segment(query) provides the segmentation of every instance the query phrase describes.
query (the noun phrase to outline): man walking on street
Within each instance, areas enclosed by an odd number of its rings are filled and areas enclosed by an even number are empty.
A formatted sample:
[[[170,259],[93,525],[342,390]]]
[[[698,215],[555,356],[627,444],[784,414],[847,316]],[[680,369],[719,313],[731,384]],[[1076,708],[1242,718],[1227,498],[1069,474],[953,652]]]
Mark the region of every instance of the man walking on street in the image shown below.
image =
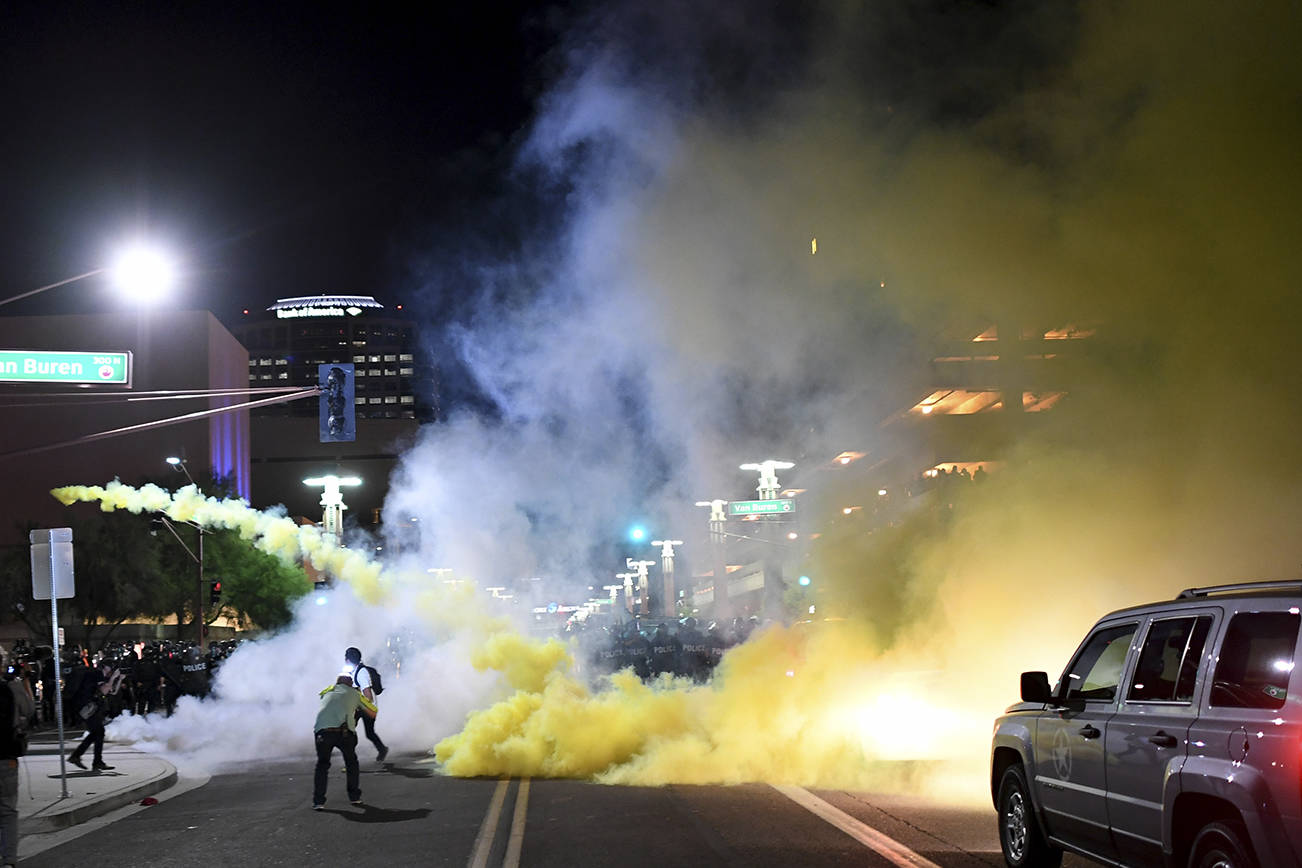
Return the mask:
[[[356,746],[355,717],[360,712],[372,719],[376,713],[376,706],[353,687],[351,675],[341,673],[333,685],[321,691],[319,709],[314,726],[314,732],[317,761],[314,775],[313,810],[321,810],[325,804],[328,774],[333,751],[338,748],[344,759],[347,792],[350,802],[355,805],[362,804]]]
[[[124,675],[105,659],[96,668],[87,671],[73,697],[72,707],[86,727],[87,735],[68,757],[69,762],[82,769],[86,768],[82,758],[88,747],[93,747],[92,770],[106,771],[114,768],[103,761],[103,746],[107,696],[118,691]]]
[[[346,665],[352,669],[352,680],[357,689],[374,705],[376,701],[376,692],[370,670],[363,662],[360,650],[355,647],[349,647],[345,653]],[[377,749],[377,761],[382,763],[387,756],[388,748],[376,733],[373,716],[363,716],[359,710],[357,717],[362,719],[366,736]]]

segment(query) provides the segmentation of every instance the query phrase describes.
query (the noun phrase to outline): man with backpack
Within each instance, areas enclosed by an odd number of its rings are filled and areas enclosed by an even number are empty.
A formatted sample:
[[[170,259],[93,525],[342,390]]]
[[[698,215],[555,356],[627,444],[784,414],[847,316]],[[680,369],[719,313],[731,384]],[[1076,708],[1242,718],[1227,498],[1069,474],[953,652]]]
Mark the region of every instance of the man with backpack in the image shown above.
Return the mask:
[[[345,653],[345,663],[353,669],[352,676],[353,684],[371,704],[375,704],[376,697],[384,691],[379,673],[375,668],[364,664],[360,650],[355,647],[348,647]],[[363,723],[366,736],[377,749],[377,761],[382,763],[387,756],[388,748],[376,733],[373,715],[365,715],[358,709],[357,716]]]
[[[34,712],[34,703],[24,681],[16,678],[10,668],[8,654],[0,647],[0,667],[3,667],[4,683],[0,685],[0,855],[4,866],[16,865],[17,859],[18,837],[18,758],[25,755],[27,746],[27,727]]]

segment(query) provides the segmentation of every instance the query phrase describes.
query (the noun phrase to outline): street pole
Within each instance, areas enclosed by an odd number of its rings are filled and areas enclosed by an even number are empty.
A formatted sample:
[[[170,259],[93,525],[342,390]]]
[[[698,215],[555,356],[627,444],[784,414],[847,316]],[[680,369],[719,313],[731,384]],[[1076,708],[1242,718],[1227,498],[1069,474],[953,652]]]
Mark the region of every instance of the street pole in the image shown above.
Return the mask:
[[[333,474],[303,480],[303,484],[314,487],[322,487],[322,498],[320,504],[323,508],[322,536],[335,545],[340,545],[342,537],[343,512],[346,508],[342,497],[341,486],[353,486],[360,485],[362,481],[359,477],[339,477]]]
[[[34,529],[28,533],[31,545],[32,595],[35,600],[45,599],[48,591],[51,606],[51,622],[55,694],[54,702],[58,732],[62,799],[68,798],[66,775],[62,680],[60,650],[61,644],[57,600],[60,596],[70,598],[75,596],[75,584],[72,530],[68,528]],[[48,590],[43,580],[48,574]]]
[[[198,535],[197,550],[198,602],[197,608],[198,636],[199,649],[202,656],[205,652],[205,620],[203,600],[204,594],[204,555],[203,542],[204,530],[196,524],[196,531]]]
[[[53,651],[56,717],[59,741],[60,771],[62,786],[61,798],[65,799],[69,797],[67,786],[65,742],[60,651],[57,599],[54,580],[55,570],[54,546],[50,545],[51,577],[51,614]]]
[[[172,522],[164,515],[160,514],[156,521],[160,522],[172,535],[197,565],[198,593],[196,619],[200,649],[204,648],[204,633],[203,594],[204,586],[203,551],[203,529],[195,524],[198,535],[197,549],[193,552],[177,532]],[[178,640],[180,637],[180,625],[178,621]]]
[[[622,581],[622,587],[624,595],[624,609],[629,615],[633,614],[633,582],[637,575],[635,572],[616,573],[616,577]]]
[[[762,617],[775,618],[781,616],[783,586],[781,557],[778,553],[777,539],[780,529],[776,523],[777,515],[761,516],[762,521],[760,535],[769,545],[769,551],[763,558],[764,585],[761,606]],[[761,462],[740,465],[740,469],[759,471],[759,481],[756,489],[761,500],[772,500],[777,499],[780,486],[775,471],[790,469],[795,466],[793,462],[768,459]]]
[[[648,567],[654,564],[654,561],[644,560],[634,561],[631,557],[626,559],[626,564],[629,569],[634,570],[637,578],[637,585],[640,595],[639,615],[649,615],[649,604]]]
[[[661,546],[662,562],[662,591],[664,599],[662,603],[662,613],[665,617],[676,618],[676,598],[674,556],[674,547],[682,545],[683,540],[653,540],[652,545]]]
[[[721,620],[731,616],[731,607],[729,598],[725,543],[726,539],[725,525],[727,518],[726,508],[728,501],[721,499],[707,501],[699,501],[694,505],[710,507],[709,529],[712,569],[714,580],[713,603],[713,620]]]

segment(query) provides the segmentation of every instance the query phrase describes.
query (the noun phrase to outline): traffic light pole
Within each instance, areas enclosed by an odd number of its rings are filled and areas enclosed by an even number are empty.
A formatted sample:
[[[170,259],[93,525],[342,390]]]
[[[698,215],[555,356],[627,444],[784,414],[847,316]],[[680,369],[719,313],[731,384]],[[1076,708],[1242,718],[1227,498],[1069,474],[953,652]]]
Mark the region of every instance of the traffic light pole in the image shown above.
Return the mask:
[[[197,609],[198,641],[201,655],[205,653],[205,619],[203,601],[205,587],[204,572],[204,555],[203,542],[204,532],[202,528],[196,525],[196,530],[198,535],[197,548],[197,559],[198,594]]]
[[[158,520],[169,530],[186,552],[196,563],[197,567],[198,591],[196,615],[199,646],[201,652],[205,651],[203,594],[204,590],[203,529],[196,525],[196,530],[198,534],[197,553],[189,547],[176,531],[172,522],[164,515],[160,514]]]

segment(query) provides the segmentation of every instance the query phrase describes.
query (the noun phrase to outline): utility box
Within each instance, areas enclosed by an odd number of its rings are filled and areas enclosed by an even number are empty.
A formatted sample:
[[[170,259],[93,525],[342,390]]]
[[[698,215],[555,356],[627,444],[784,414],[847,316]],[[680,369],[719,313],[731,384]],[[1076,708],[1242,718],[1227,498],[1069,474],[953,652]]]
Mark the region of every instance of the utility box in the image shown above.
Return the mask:
[[[75,596],[72,528],[34,529],[30,532],[33,596],[35,600],[65,599]]]

